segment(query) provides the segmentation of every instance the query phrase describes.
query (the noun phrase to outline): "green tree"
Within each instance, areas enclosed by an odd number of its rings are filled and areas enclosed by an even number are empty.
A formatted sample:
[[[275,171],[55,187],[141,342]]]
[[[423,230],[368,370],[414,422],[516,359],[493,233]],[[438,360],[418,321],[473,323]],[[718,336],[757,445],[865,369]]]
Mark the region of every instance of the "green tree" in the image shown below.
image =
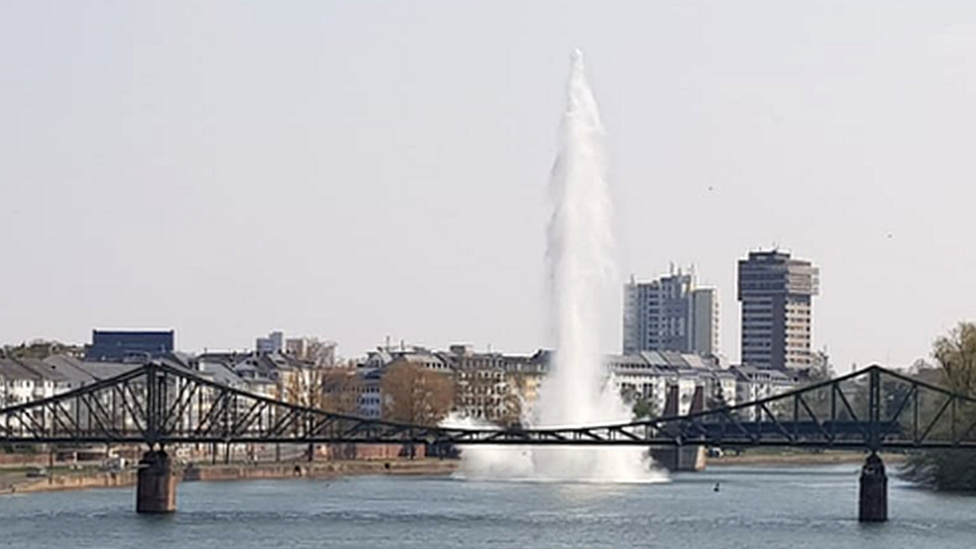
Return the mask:
[[[334,367],[332,368],[324,368],[315,370],[319,373],[319,381],[323,398],[320,407],[325,410],[336,413],[348,415],[359,415],[359,399],[362,388],[362,382],[354,367]]]
[[[649,418],[654,414],[655,407],[652,397],[644,396],[633,384],[625,383],[621,385],[620,394],[623,403],[631,408],[633,420]]]
[[[976,323],[962,322],[949,335],[938,338],[934,344],[933,355],[944,373],[948,388],[955,392],[976,397]]]
[[[650,418],[654,412],[654,404],[651,399],[644,397],[640,397],[633,403],[632,410],[634,419],[641,419]]]
[[[947,450],[945,451],[927,451],[910,456],[904,471],[907,478],[922,485],[940,490],[955,491],[976,491],[976,452],[965,450]],[[969,322],[962,322],[946,336],[938,337],[933,346],[933,355],[943,376],[944,386],[953,392],[976,397],[976,324]],[[971,417],[958,418],[959,423],[969,424],[975,418]]]

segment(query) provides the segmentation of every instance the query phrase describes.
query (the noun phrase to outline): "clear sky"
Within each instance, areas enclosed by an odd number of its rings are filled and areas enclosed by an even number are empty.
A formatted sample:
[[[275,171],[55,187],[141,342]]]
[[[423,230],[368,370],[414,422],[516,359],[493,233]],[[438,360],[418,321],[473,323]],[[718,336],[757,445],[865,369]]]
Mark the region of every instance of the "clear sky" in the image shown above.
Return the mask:
[[[175,328],[181,349],[243,348],[271,329],[339,340],[341,355],[358,355],[389,337],[439,348],[457,340],[507,351],[532,351],[544,342],[544,230],[547,217],[546,189],[572,47],[582,47],[609,137],[611,183],[617,210],[619,277],[652,278],[676,264],[695,264],[702,280],[718,287],[722,297],[722,348],[734,360],[740,353],[734,265],[750,250],[777,244],[821,267],[821,295],[814,303],[814,346],[827,346],[840,370],[874,361],[900,366],[928,353],[932,339],[976,312],[976,190],[976,2],[809,1],[537,2],[302,1],[280,2],[0,1],[0,342],[16,342],[41,337],[86,343],[92,328]],[[619,295],[604,326],[606,350],[619,350]]]

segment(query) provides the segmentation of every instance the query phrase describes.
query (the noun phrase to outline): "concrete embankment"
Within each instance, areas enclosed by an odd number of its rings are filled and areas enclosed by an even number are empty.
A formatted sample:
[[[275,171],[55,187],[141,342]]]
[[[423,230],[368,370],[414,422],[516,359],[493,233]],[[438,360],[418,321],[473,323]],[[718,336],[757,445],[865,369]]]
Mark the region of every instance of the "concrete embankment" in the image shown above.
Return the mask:
[[[445,475],[456,471],[457,462],[452,460],[421,459],[421,460],[374,461],[344,461],[277,463],[273,464],[209,466],[185,470],[183,477],[184,482],[196,480],[207,481],[290,478],[297,477],[326,478],[350,475]]]
[[[448,475],[456,470],[457,462],[452,460],[421,459],[421,460],[302,462],[250,464],[210,465],[180,469],[177,473],[183,482],[198,481],[225,481],[293,478],[330,478],[348,475]],[[51,474],[44,478],[25,478],[18,475],[5,475],[6,479],[0,479],[0,494],[89,489],[134,486],[137,477],[135,468],[116,472],[94,471],[75,471]]]
[[[98,471],[77,471],[61,473],[53,473],[46,477],[36,478],[24,478],[19,475],[5,475],[5,479],[0,483],[0,495],[4,494],[46,491],[74,490],[94,488],[130,486],[135,484],[136,470],[128,470],[110,473]]]

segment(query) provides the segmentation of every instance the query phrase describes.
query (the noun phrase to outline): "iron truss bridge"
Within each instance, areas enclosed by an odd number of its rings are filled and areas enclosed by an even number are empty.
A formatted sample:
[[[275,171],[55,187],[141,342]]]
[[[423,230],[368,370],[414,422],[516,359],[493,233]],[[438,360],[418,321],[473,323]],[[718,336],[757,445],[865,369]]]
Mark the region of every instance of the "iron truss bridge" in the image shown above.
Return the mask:
[[[741,404],[706,409],[699,403],[694,413],[617,424],[536,429],[498,429],[411,425],[334,413],[281,401],[219,384],[192,371],[152,362],[119,375],[49,398],[0,409],[0,444],[69,444],[90,443],[166,445],[194,443],[414,443],[466,445],[668,446],[707,445],[730,447],[775,446],[877,450],[898,450],[928,448],[976,448],[976,400],[876,366],[839,378]]]

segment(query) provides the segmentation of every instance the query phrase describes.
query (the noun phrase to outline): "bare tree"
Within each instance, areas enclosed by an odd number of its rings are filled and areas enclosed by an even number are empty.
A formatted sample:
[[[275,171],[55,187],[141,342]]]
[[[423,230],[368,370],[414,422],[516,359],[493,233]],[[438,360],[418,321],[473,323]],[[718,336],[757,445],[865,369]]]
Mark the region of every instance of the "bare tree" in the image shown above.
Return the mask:
[[[387,369],[382,378],[381,387],[383,402],[383,417],[388,420],[421,425],[435,425],[447,416],[454,399],[454,387],[448,376],[406,361],[395,361]]]
[[[355,372],[345,368],[337,370],[332,368],[317,367],[315,368],[295,368],[282,371],[282,398],[287,402],[305,407],[351,415],[355,413],[358,398],[355,385],[356,379]],[[309,460],[315,459],[316,447],[315,443],[309,443],[306,453]],[[299,425],[293,427],[298,433]]]
[[[282,397],[286,402],[306,407],[323,409],[326,400],[323,391],[323,382],[326,372],[324,368],[293,368],[295,369],[284,370],[280,373],[282,381],[283,392]]]
[[[308,346],[306,359],[313,363],[317,368],[332,367],[337,365],[335,355],[336,343],[332,341],[321,341],[317,339],[312,339]]]
[[[324,370],[321,380],[321,388],[323,396],[322,409],[339,414],[356,415],[359,410],[359,400],[362,384],[355,367],[335,367]]]
[[[501,398],[501,413],[497,420],[502,425],[508,427],[521,424],[523,408],[523,401],[519,387],[515,384],[510,382],[505,385],[505,391]]]

